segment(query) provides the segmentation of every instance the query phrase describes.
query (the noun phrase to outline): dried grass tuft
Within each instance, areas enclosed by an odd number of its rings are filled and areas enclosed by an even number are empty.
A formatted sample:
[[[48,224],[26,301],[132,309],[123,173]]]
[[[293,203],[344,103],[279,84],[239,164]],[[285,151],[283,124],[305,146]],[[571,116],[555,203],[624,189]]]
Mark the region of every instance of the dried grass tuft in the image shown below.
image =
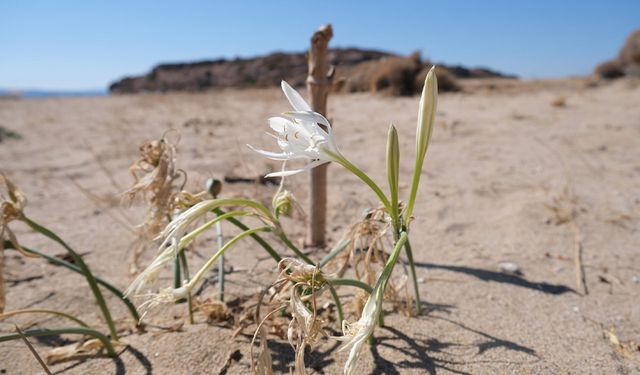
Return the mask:
[[[194,301],[194,311],[200,311],[207,319],[208,323],[223,322],[229,320],[232,316],[231,312],[227,306],[223,301],[208,298],[201,301],[198,300]]]
[[[611,328],[603,332],[616,351],[625,358],[630,360],[634,360],[640,363],[640,343],[633,341],[628,341],[622,342],[616,334],[614,329]]]
[[[82,342],[78,342],[52,349],[45,353],[45,360],[48,365],[52,365],[63,362],[76,360],[80,360],[88,358],[92,358],[99,354],[104,348],[103,343],[97,339],[92,339]]]
[[[392,249],[394,242],[391,225],[386,216],[386,210],[382,207],[366,212],[363,219],[351,225],[344,238],[349,242],[341,256],[336,257],[327,265],[328,269],[336,268],[336,276],[340,278],[344,276],[349,269],[353,270],[356,279],[373,287],[390,254],[388,249]],[[397,277],[390,279],[385,292],[385,301],[391,301],[395,309],[408,316],[412,316],[412,307],[413,300],[408,289],[406,272]],[[360,290],[353,300],[353,310],[356,315],[360,315],[368,296]]]
[[[4,174],[0,172],[0,313],[4,312],[6,305],[6,294],[4,276],[4,242],[5,238],[22,254],[29,257],[33,257],[33,255],[26,252],[21,248],[13,231],[9,228],[8,224],[14,220],[18,220],[23,217],[23,210],[26,205],[27,201],[26,197]]]
[[[382,59],[373,70],[370,79],[370,91],[383,93],[388,95],[397,96],[405,96],[412,95],[417,91],[415,85],[415,78],[421,67],[420,57],[418,53],[415,53],[408,57],[391,57]]]
[[[254,340],[260,333],[262,353],[254,369],[254,373],[259,374],[266,373],[264,367],[268,361],[263,357],[267,339],[264,325],[268,322],[277,333],[282,325],[275,317],[278,313],[283,313],[287,307],[291,315],[286,331],[286,336],[295,353],[294,367],[291,372],[296,375],[305,375],[304,353],[307,346],[313,346],[322,338],[328,336],[323,329],[324,320],[319,317],[317,303],[317,297],[328,288],[327,276],[321,272],[319,266],[313,266],[293,258],[283,258],[279,263],[278,268],[280,272],[278,279],[261,294],[256,309],[256,322],[260,322],[254,334]],[[260,309],[268,293],[269,297],[265,304],[271,305],[269,312],[261,322],[259,316]]]
[[[178,188],[175,183],[181,176],[181,171],[176,169],[176,145],[167,138],[165,133],[161,139],[146,142],[140,146],[140,157],[129,169],[134,181],[134,185],[122,194],[122,202],[129,205],[139,198],[144,199],[148,204],[148,210],[142,223],[137,227],[138,239],[132,247],[131,274],[138,273],[138,259],[151,242],[164,228],[169,222],[175,205]]]

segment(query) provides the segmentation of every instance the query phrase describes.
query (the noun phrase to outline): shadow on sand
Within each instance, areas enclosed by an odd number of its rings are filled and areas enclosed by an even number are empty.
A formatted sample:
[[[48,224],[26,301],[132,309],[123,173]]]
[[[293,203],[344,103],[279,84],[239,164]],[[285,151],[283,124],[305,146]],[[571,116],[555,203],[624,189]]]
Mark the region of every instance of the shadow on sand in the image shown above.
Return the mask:
[[[141,365],[144,369],[144,375],[152,375],[153,371],[152,364],[144,354],[131,346],[127,346],[127,348],[121,352],[115,357],[111,358],[114,364],[115,368],[113,373],[117,375],[123,375],[127,374],[127,371],[125,365],[120,356],[126,353],[130,353]],[[57,371],[53,374],[62,374],[82,364],[88,360],[95,358],[95,356],[92,356],[76,361],[75,360],[72,364]]]
[[[466,364],[479,363],[478,361],[456,361],[443,359],[442,356],[453,356],[445,350],[456,347],[465,348],[472,346],[477,348],[477,356],[491,349],[500,348],[523,353],[539,359],[534,350],[511,341],[499,338],[464,325],[449,319],[440,317],[433,317],[433,319],[443,320],[482,337],[484,339],[479,343],[470,345],[447,342],[443,342],[433,338],[423,339],[412,338],[394,327],[383,327],[392,336],[377,338],[376,345],[369,347],[375,362],[375,369],[371,375],[398,375],[402,373],[397,369],[420,369],[429,374],[436,374],[438,369],[446,370],[458,374],[471,374],[455,368]],[[409,358],[399,361],[395,359],[389,360],[380,355],[379,347],[389,348]],[[399,345],[394,343],[400,341]],[[488,363],[493,361],[483,361]]]
[[[492,282],[503,283],[534,290],[549,294],[557,295],[569,292],[576,293],[572,288],[559,284],[552,284],[544,282],[531,282],[520,276],[482,269],[462,266],[444,265],[417,262],[414,264],[418,267],[430,269],[440,269],[454,272],[467,274],[483,281]]]

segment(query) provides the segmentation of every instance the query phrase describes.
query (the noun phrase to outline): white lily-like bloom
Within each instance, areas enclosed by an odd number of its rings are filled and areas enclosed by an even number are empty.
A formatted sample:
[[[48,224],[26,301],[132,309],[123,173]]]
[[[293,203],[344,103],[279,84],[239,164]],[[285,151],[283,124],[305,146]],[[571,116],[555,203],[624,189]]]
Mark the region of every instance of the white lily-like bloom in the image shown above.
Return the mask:
[[[372,294],[367,301],[362,312],[361,318],[356,322],[350,325],[346,320],[342,322],[343,337],[337,338],[342,341],[347,341],[345,345],[338,350],[341,351],[351,347],[348,359],[344,367],[344,375],[352,375],[355,369],[355,365],[362,349],[365,344],[374,331],[377,319],[379,316],[383,301],[376,298],[376,294]]]
[[[278,117],[273,117],[268,120],[271,128],[276,134],[269,134],[275,137],[282,152],[278,153],[257,149],[248,144],[251,149],[264,156],[273,160],[280,160],[284,161],[298,159],[308,159],[312,161],[302,168],[271,173],[265,177],[288,176],[293,175],[331,161],[337,161],[341,156],[336,144],[329,121],[322,115],[313,111],[309,105],[298,92],[283,80],[281,84],[284,93],[294,110],[290,112],[286,112]],[[326,132],[320,125],[327,126]]]

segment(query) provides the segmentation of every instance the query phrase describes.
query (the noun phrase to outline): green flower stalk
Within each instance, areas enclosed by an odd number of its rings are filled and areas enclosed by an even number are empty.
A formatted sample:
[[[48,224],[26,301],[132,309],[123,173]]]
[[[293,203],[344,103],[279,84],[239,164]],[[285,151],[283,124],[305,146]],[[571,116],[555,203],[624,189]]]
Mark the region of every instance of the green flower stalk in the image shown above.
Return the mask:
[[[424,161],[432,133],[437,104],[437,79],[434,66],[429,71],[426,77],[419,105],[416,135],[416,158],[411,188],[407,207],[403,214],[403,221],[401,230],[408,230],[408,226],[412,216]],[[410,269],[414,292],[415,304],[414,312],[419,315],[421,311],[421,303],[420,296],[412,250],[410,243],[407,239],[405,244],[405,248]]]
[[[422,169],[432,132],[437,104],[437,80],[435,66],[431,68],[426,77],[419,105],[416,135],[416,157],[412,183],[407,208],[404,213],[404,224],[406,227],[411,219],[419,185]]]
[[[399,217],[398,197],[399,175],[399,169],[400,153],[397,129],[392,125],[390,125],[388,133],[386,158],[387,168],[387,174],[390,192],[391,204],[391,210],[389,213],[391,217],[394,229],[397,231],[399,227],[398,223]]]

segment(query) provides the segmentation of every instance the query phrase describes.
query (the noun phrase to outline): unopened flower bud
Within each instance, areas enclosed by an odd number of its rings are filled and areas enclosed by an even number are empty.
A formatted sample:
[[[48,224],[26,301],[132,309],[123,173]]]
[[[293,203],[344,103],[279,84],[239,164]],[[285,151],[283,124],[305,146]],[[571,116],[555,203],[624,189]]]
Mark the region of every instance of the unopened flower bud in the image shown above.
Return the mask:
[[[280,217],[281,215],[285,216],[289,216],[291,215],[295,199],[292,193],[286,190],[283,190],[276,194],[272,200],[272,204],[274,211],[276,217]]]
[[[222,189],[222,182],[218,179],[212,178],[207,180],[206,186],[207,190],[212,197],[216,198],[220,193]]]

